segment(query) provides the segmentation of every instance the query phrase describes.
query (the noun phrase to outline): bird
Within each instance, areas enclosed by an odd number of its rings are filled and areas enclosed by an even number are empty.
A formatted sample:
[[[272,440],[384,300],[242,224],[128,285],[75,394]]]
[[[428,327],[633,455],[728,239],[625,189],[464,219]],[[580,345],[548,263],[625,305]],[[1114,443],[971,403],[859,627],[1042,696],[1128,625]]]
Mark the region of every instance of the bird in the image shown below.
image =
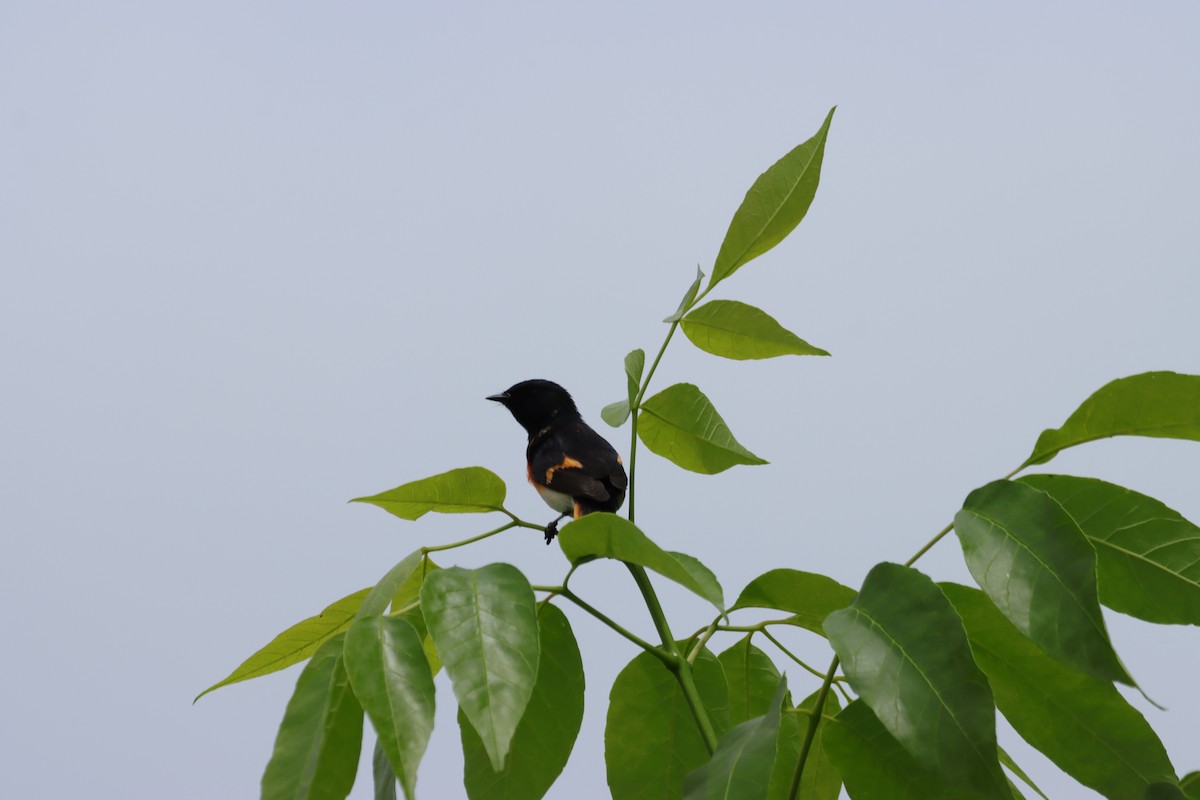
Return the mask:
[[[526,452],[527,478],[548,506],[561,514],[544,528],[547,546],[556,536],[558,522],[569,516],[576,519],[593,512],[617,512],[624,501],[628,480],[621,458],[615,449],[583,420],[570,394],[561,385],[548,380],[534,379],[520,382],[500,393],[485,398],[505,406],[529,435]]]

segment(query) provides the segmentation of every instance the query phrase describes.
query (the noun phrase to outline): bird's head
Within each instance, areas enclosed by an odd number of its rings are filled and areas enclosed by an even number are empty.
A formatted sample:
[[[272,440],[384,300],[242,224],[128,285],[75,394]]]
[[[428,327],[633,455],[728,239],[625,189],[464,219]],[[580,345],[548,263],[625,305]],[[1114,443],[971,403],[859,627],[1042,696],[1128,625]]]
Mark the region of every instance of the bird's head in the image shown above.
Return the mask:
[[[503,405],[510,411],[515,419],[531,436],[557,420],[574,418],[579,416],[575,403],[568,392],[558,384],[546,380],[534,379],[517,383],[505,391],[487,398]]]

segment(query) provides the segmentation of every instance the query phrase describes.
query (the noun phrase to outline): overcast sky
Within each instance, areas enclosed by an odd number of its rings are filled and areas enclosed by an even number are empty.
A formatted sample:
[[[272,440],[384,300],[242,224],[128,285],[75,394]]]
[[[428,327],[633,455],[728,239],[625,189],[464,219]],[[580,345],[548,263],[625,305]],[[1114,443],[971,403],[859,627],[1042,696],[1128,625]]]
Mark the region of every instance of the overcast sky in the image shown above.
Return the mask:
[[[808,219],[782,246],[741,270],[713,295],[756,304],[833,357],[724,362],[675,339],[656,383],[697,382],[744,445],[772,463],[710,477],[684,473],[652,454],[639,460],[638,523],[665,548],[688,552],[715,568],[730,598],[754,575],[781,565],[825,573],[855,588],[877,560],[904,560],[950,519],[968,491],[1021,464],[1035,440],[1108,380],[1153,369],[1200,373],[1198,219],[1200,215],[1200,8],[1195,3],[815,4],[659,4],[133,3],[0,3],[0,590],[9,621],[0,694],[0,797],[254,798],[297,669],[190,700],[282,629],[375,580],[410,550],[485,531],[495,520],[462,516],[407,523],[345,500],[458,466],[484,465],[506,479],[513,511],[543,523],[549,512],[523,481],[524,432],[486,396],[524,378],[548,377],[570,388],[584,413],[627,454],[629,431],[604,428],[598,410],[625,394],[621,360],[632,347],[655,348],[698,263],[709,269],[731,215],[755,176],[815,130],[836,103],[821,188]],[[1114,641],[1132,673],[1167,713],[1132,698],[1160,733],[1180,773],[1198,768],[1200,631],[1152,626],[1108,613]],[[1124,483],[1200,521],[1200,445],[1124,439],[1077,448],[1043,468]],[[587,665],[588,708],[573,758],[550,798],[605,798],[602,736],[608,689],[633,648],[568,607]],[[508,560],[538,583],[558,583],[566,561],[533,532],[519,530],[448,558],[467,567]],[[449,684],[439,676],[437,725],[418,782],[425,798],[461,797],[461,758]],[[578,573],[573,588],[646,637],[654,634],[627,573],[602,563]],[[1094,797],[1004,731],[1002,742],[1053,798]],[[664,584],[663,599],[681,635],[709,621],[703,602]],[[934,578],[970,581],[951,537],[918,564]],[[788,640],[821,665],[829,651],[799,631]],[[798,694],[817,683],[789,669]],[[371,796],[365,771],[352,796]]]

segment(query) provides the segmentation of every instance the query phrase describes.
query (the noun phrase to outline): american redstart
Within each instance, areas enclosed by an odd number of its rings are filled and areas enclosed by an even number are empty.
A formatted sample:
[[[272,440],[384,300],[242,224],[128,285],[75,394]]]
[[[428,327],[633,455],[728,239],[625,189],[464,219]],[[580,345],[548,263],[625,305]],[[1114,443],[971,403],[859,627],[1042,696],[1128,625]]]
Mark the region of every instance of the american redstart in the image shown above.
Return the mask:
[[[591,512],[614,512],[621,508],[629,482],[619,455],[609,443],[583,421],[570,394],[561,386],[551,381],[536,379],[518,383],[501,393],[486,398],[505,406],[529,435],[526,453],[528,479],[546,503],[561,515],[545,527],[545,540],[548,545],[557,533],[557,523],[565,517],[571,516],[576,519]]]

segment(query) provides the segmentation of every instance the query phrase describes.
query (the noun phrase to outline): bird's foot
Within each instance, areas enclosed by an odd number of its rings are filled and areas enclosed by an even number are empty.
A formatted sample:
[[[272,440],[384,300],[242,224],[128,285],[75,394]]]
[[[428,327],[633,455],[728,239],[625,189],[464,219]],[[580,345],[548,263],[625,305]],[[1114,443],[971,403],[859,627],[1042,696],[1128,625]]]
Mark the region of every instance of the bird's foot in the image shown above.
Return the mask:
[[[555,520],[547,525],[544,530],[545,542],[548,546],[558,533],[558,520]]]

